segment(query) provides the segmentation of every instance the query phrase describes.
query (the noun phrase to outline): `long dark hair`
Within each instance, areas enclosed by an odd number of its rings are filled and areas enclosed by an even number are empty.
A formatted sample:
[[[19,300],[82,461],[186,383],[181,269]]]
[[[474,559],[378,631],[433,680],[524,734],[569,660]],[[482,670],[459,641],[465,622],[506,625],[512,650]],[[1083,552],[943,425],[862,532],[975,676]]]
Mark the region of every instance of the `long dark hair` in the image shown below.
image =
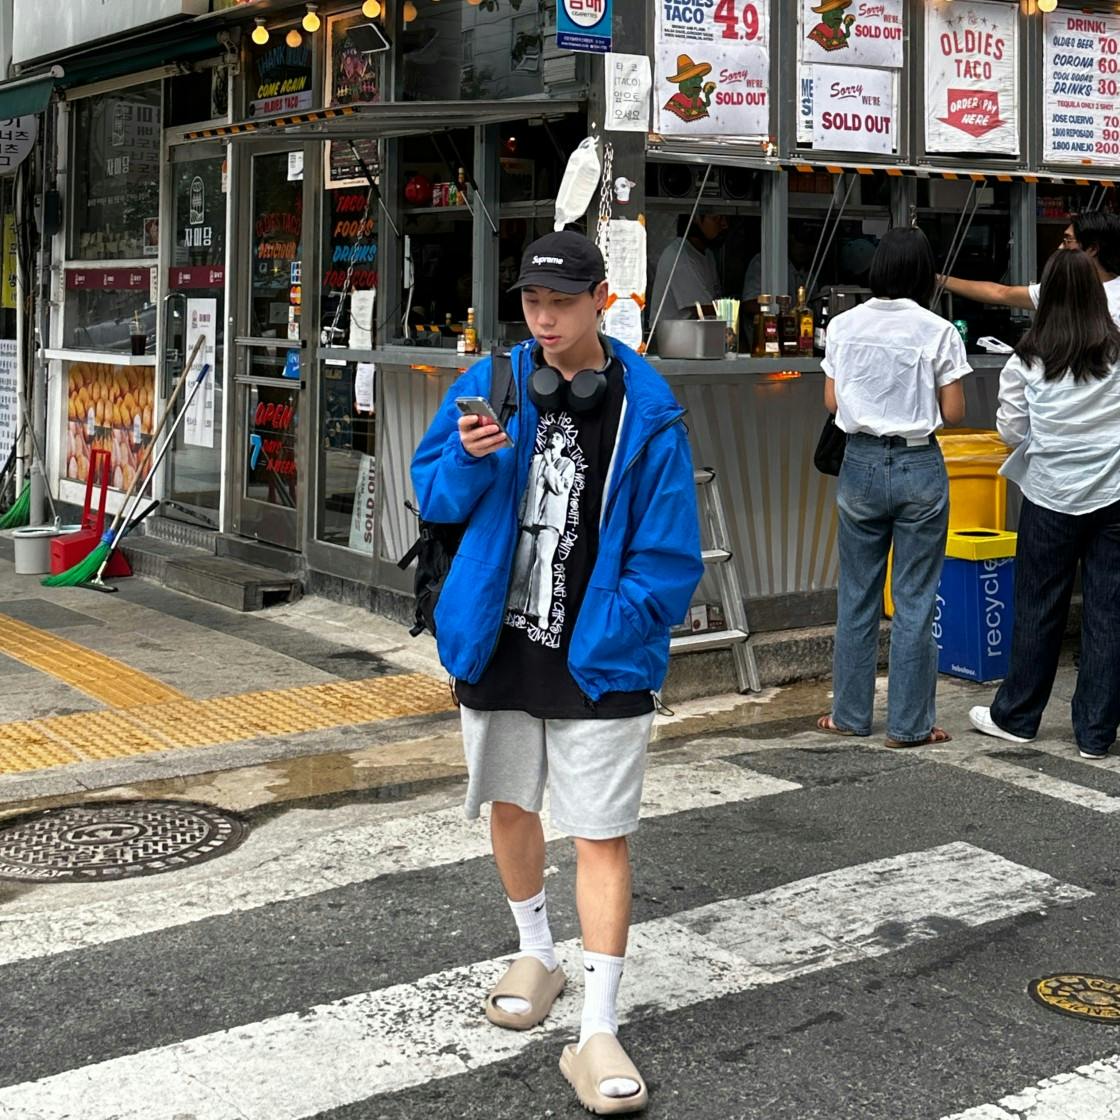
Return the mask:
[[[910,299],[927,308],[935,290],[936,273],[933,253],[928,240],[923,231],[915,227],[891,229],[880,240],[871,264],[868,284],[874,296],[883,299]]]
[[[1046,381],[1057,381],[1069,374],[1077,381],[1105,378],[1120,358],[1120,331],[1110,313],[1103,286],[1092,260],[1082,250],[1055,251],[1043,272],[1038,310],[1033,324],[1016,348],[1016,354],[1026,363],[1041,361]]]

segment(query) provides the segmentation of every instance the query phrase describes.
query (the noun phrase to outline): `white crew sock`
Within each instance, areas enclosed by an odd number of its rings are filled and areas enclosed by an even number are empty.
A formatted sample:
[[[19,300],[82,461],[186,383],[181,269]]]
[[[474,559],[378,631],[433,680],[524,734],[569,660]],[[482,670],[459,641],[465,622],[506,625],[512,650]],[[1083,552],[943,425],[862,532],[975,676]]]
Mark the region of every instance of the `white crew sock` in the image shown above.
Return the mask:
[[[589,952],[583,952],[585,992],[578,1052],[593,1035],[599,1033],[617,1034],[617,999],[624,966],[624,958]],[[629,1078],[608,1078],[599,1085],[599,1089],[605,1096],[621,1098],[634,1095],[641,1087]]]
[[[551,972],[558,965],[547,913],[546,892],[543,888],[539,894],[523,901],[508,900],[519,931],[520,941],[520,956],[534,956]],[[495,1001],[502,1010],[512,1014],[523,1014],[531,1008],[529,1002],[518,997],[502,996]]]

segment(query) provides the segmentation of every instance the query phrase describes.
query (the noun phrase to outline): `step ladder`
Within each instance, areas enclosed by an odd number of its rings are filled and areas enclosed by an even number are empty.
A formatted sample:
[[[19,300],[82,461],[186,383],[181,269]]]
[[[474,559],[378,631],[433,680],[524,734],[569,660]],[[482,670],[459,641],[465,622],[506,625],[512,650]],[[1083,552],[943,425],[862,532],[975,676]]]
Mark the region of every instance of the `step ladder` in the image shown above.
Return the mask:
[[[702,467],[694,473],[700,507],[702,543],[702,556],[705,566],[713,569],[717,581],[726,630],[696,633],[673,638],[670,647],[671,654],[694,653],[725,649],[732,649],[740,692],[761,691],[761,682],[749,630],[741,586],[733,560],[724,509],[714,470]]]

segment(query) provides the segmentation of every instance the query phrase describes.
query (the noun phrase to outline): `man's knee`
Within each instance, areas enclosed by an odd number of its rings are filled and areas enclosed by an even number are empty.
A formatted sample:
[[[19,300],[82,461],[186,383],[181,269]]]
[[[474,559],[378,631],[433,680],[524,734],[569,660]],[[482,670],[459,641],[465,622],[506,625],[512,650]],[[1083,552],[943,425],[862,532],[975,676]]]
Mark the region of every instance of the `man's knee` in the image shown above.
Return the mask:
[[[574,842],[578,859],[594,863],[605,862],[628,861],[629,857],[628,848],[628,841],[626,836],[605,839],[575,838]]]
[[[538,816],[538,814],[530,812],[513,803],[494,801],[491,806],[491,821],[500,828],[516,827]]]

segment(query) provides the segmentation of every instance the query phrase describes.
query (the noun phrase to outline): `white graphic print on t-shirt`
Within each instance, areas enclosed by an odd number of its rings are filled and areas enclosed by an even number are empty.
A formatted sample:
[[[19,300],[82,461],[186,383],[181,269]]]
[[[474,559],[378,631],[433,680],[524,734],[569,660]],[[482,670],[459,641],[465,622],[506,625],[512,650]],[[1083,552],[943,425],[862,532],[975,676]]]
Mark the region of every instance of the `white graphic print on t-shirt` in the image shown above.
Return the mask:
[[[538,426],[529,479],[522,504],[520,530],[507,609],[505,624],[524,631],[530,640],[554,649],[559,648],[566,620],[567,592],[565,562],[578,541],[580,526],[580,500],[586,481],[587,463],[578,441],[578,430],[565,412],[543,415]]]

